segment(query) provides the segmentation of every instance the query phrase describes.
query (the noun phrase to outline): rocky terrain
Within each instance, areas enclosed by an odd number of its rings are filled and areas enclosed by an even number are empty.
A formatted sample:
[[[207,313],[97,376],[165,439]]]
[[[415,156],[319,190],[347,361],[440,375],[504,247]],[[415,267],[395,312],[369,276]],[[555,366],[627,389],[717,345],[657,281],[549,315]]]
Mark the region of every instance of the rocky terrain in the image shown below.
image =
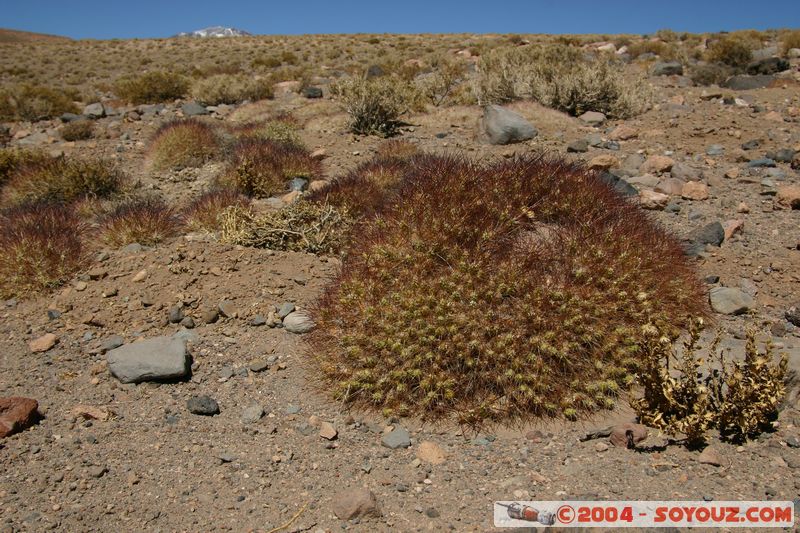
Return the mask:
[[[238,247],[217,242],[211,234],[188,233],[154,247],[136,245],[98,250],[92,265],[51,295],[0,302],[0,398],[35,398],[38,407],[14,399],[0,406],[0,532],[69,531],[492,531],[493,500],[623,499],[722,500],[800,500],[800,384],[794,376],[775,431],[738,446],[712,435],[705,451],[691,450],[651,428],[633,451],[614,444],[616,435],[584,439],[591,432],[636,421],[627,407],[581,422],[549,422],[471,432],[449,420],[434,424],[348,410],[319,391],[319,376],[306,357],[307,313],[341,262],[336,257]],[[592,111],[576,118],[525,100],[485,110],[475,104],[438,107],[407,116],[399,136],[426,151],[490,160],[544,150],[568,155],[597,169],[662,225],[685,240],[700,277],[707,283],[716,326],[726,333],[722,344],[734,358],[742,355],[748,328],[788,355],[791,372],[800,371],[800,60],[794,57],[788,70],[755,83],[752,76],[731,87],[698,87],[680,73],[650,71],[655,107],[634,118],[618,121]],[[372,157],[383,139],[346,133],[346,116],[321,82],[322,99],[298,92],[301,85],[284,82],[276,87],[275,99],[237,105],[203,106],[189,101],[135,106],[109,98],[83,110],[95,123],[94,139],[63,141],[61,119],[5,123],[10,146],[41,148],[52,154],[109,157],[145,191],[156,191],[175,205],[184,205],[204,191],[221,168],[219,161],[178,171],[150,171],[144,161],[150,137],[163,121],[191,115],[218,124],[236,124],[287,111],[302,120],[301,139],[323,162],[325,179],[333,179]],[[513,123],[522,138],[496,140],[486,122]]]

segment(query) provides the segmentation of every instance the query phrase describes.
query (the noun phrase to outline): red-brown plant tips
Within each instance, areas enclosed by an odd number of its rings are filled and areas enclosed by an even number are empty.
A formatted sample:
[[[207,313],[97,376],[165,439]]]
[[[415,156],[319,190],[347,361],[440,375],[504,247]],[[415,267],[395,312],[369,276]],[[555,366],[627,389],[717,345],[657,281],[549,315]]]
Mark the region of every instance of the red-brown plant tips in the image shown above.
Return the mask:
[[[108,245],[118,247],[133,243],[138,243],[144,245],[153,245],[177,234],[182,222],[176,211],[167,205],[162,199],[155,197],[144,197],[129,200],[121,204],[112,212],[103,218],[100,223],[100,231],[101,239]]]
[[[173,120],[163,125],[157,130],[152,139],[149,150],[148,159],[154,169],[159,170],[176,169],[201,166],[215,156],[219,147],[217,137],[213,129],[210,125],[195,119]]]
[[[667,331],[680,327],[688,316],[706,313],[705,292],[685,259],[679,242],[655,225],[642,211],[616,194],[593,173],[556,157],[525,157],[486,166],[454,157],[416,156],[404,173],[397,195],[391,195],[370,224],[364,224],[348,250],[339,276],[320,298],[314,317],[318,325],[311,338],[313,362],[335,397],[360,406],[432,419],[453,413],[465,424],[548,416],[572,419],[594,410],[608,408],[632,380],[643,340],[640,329],[644,324]]]
[[[65,282],[84,265],[86,259],[80,238],[82,226],[78,216],[67,206],[52,204],[38,204],[14,208],[0,213],[0,298],[8,298],[56,288]]]
[[[228,189],[216,189],[204,193],[190,204],[184,212],[184,218],[189,229],[211,232],[220,230],[220,216],[228,207],[235,207],[248,208],[250,200],[236,191]]]
[[[299,177],[310,179],[321,176],[321,162],[313,158],[305,148],[294,144],[277,142],[264,139],[246,139],[241,141],[234,147],[227,169],[219,180],[219,185],[235,188],[250,197],[265,198],[286,191],[290,180]]]

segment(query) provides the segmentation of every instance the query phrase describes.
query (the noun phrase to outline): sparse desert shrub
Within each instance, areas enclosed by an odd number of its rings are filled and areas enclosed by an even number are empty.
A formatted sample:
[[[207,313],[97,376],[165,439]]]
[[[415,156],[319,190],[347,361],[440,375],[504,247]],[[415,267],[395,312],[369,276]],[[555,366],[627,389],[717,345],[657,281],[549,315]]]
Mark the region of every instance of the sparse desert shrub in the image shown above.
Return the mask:
[[[789,50],[794,49],[800,49],[800,30],[794,30],[792,31],[788,31],[784,33],[780,36],[781,49],[783,56],[788,55]]]
[[[374,134],[387,137],[395,134],[400,124],[400,117],[410,110],[410,101],[408,88],[398,81],[387,76],[382,76],[377,78],[365,79],[352,77],[338,81],[331,86],[331,94],[337,97],[350,117],[349,129],[354,133],[366,135]]]
[[[575,418],[584,413],[613,406],[615,398],[632,382],[641,349],[640,324],[649,322],[662,331],[677,331],[688,314],[705,313],[707,296],[686,260],[679,242],[659,228],[643,212],[617,195],[600,177],[573,164],[543,156],[514,159],[486,166],[456,158],[425,155],[412,158],[395,195],[388,196],[371,223],[359,226],[359,237],[348,246],[340,274],[323,294],[313,315],[318,327],[311,335],[313,363],[332,394],[341,401],[403,415],[417,415],[431,419],[454,413],[464,424],[545,416]]]
[[[25,165],[49,160],[50,157],[39,151],[30,150],[15,148],[0,148],[0,188],[6,183],[12,174]]]
[[[234,104],[247,100],[254,101],[272,98],[273,94],[270,80],[259,79],[243,74],[218,74],[195,82],[191,92],[193,98],[205,105]]]
[[[680,356],[673,349],[674,337],[664,336],[652,326],[642,326],[642,336],[644,340],[642,363],[637,380],[643,390],[643,396],[631,402],[642,423],[664,430],[671,434],[684,434],[688,444],[694,446],[702,444],[709,429],[716,428],[723,437],[735,441],[743,441],[769,429],[771,422],[777,418],[778,409],[785,392],[787,361],[785,354],[776,365],[773,357],[771,345],[767,344],[764,353],[760,353],[756,345],[754,331],[749,332],[743,361],[728,363],[722,351],[717,352],[720,339],[719,333],[708,348],[708,357],[705,361],[697,355],[702,321],[692,321]]]
[[[597,111],[616,118],[625,118],[642,113],[649,107],[652,98],[651,89],[643,77],[626,77],[623,72],[624,66],[609,58],[601,57],[591,60],[586,58],[582,51],[568,46],[555,45],[540,47],[525,47],[495,50],[482,58],[479,77],[475,89],[479,104],[503,103],[522,98],[531,98],[549,107],[574,115],[579,115],[586,111]]]
[[[229,130],[240,139],[262,139],[302,146],[302,142],[299,135],[297,126],[291,122],[280,120],[270,120],[263,122],[250,123],[232,126]]]
[[[628,54],[634,59],[646,53],[652,53],[658,55],[662,60],[669,61],[676,60],[685,63],[687,58],[684,50],[675,42],[664,42],[657,40],[644,40],[634,42],[628,45]]]
[[[752,48],[742,39],[731,36],[726,36],[713,42],[709,47],[707,57],[710,62],[720,63],[735,68],[744,68],[752,59]]]
[[[456,93],[457,87],[465,80],[467,72],[466,63],[462,61],[452,60],[441,60],[437,66],[436,70],[420,78],[417,82],[421,92],[428,101],[435,106],[440,106],[451,101]]]
[[[53,204],[38,204],[13,208],[0,213],[0,298],[16,297],[56,288],[66,281],[85,264],[86,257],[81,242],[82,226],[80,220],[68,206]]]
[[[734,74],[735,69],[723,64],[707,63],[708,64],[696,65],[690,69],[689,76],[695,84],[702,86],[715,85],[719,85],[729,77]]]
[[[219,184],[225,187],[235,188],[247,196],[261,198],[268,197],[287,190],[287,185],[290,180],[297,177],[310,178],[321,176],[321,163],[310,156],[308,150],[301,146],[262,139],[244,139],[234,146],[227,169],[219,179]]]
[[[110,213],[100,220],[100,237],[103,242],[110,246],[118,247],[133,243],[138,243],[144,245],[155,245],[172,236],[176,235],[181,226],[181,220],[176,211],[165,203],[161,198],[149,196],[129,199],[120,204]]]
[[[150,104],[168,102],[184,97],[189,89],[189,80],[182,75],[170,72],[156,71],[138,75],[128,76],[120,78],[114,83],[114,92],[121,98],[133,104]]]
[[[60,132],[62,137],[65,141],[75,141],[91,139],[94,133],[94,126],[92,121],[88,120],[76,120],[63,126]]]
[[[250,200],[236,191],[228,189],[216,189],[204,193],[190,204],[185,210],[184,219],[188,228],[194,230],[200,230],[210,232],[218,231],[221,227],[220,215],[229,207],[234,207],[245,209],[249,206]]]
[[[19,85],[0,88],[0,120],[21,120],[36,121],[55,117],[67,112],[74,113],[79,111],[68,93],[48,87],[28,84]]]
[[[378,147],[376,155],[377,158],[389,158],[408,159],[419,153],[417,145],[408,141],[399,139],[392,139],[384,142]]]
[[[218,139],[212,127],[208,124],[195,119],[187,119],[183,120],[173,120],[161,126],[156,132],[151,140],[148,157],[150,163],[156,170],[176,169],[201,166],[216,155],[218,148]]]
[[[332,206],[300,200],[273,212],[257,215],[242,207],[231,207],[221,214],[222,228],[221,241],[238,245],[279,250],[299,251],[318,254],[338,252],[342,248],[352,222],[346,211]]]
[[[11,174],[0,196],[3,205],[19,205],[27,203],[50,202],[68,202],[85,197],[108,197],[120,190],[124,182],[124,174],[112,163],[99,159],[81,159],[60,157],[42,159],[22,166]]]

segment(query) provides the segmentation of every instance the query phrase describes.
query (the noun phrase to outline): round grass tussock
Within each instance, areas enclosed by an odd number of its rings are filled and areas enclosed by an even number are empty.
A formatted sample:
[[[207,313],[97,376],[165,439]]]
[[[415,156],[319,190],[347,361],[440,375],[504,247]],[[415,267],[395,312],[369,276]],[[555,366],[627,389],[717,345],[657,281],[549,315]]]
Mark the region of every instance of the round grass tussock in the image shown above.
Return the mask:
[[[92,139],[94,135],[94,123],[90,120],[76,120],[63,126],[60,132],[63,139],[68,142]]]
[[[227,209],[233,207],[247,209],[250,203],[249,199],[236,191],[228,189],[216,189],[204,193],[190,204],[184,212],[184,220],[189,229],[197,231],[215,232],[221,229],[220,215]]]
[[[100,220],[100,236],[102,241],[110,246],[119,247],[134,243],[138,243],[142,245],[155,245],[170,237],[175,236],[181,228],[182,222],[177,212],[166,204],[162,199],[155,197],[132,198],[122,203],[113,211]]]
[[[24,166],[50,160],[49,156],[40,151],[17,148],[0,148],[0,188],[10,179],[11,175]]]
[[[220,186],[233,188],[250,197],[263,198],[269,197],[287,190],[289,181],[294,178],[301,177],[309,180],[321,176],[321,162],[312,157],[306,148],[290,143],[284,143],[263,139],[244,139],[234,146],[227,169],[218,180]]]
[[[79,110],[69,94],[63,90],[58,90],[50,87],[28,84],[0,88],[0,120],[20,120],[35,121],[48,119],[67,113],[77,113]]]
[[[191,92],[194,99],[205,105],[235,104],[245,101],[256,101],[274,97],[270,81],[265,79],[257,79],[249,75],[237,74],[218,74],[196,81]]]
[[[0,196],[3,205],[9,206],[42,202],[69,202],[87,197],[106,198],[119,191],[125,180],[124,176],[114,164],[100,159],[82,159],[62,157],[37,160],[21,166],[12,172]]]
[[[234,126],[230,128],[231,133],[239,139],[261,139],[302,146],[303,144],[299,134],[297,125],[292,123],[280,120],[269,120],[264,122],[248,123]]]
[[[161,71],[155,71],[137,75],[125,76],[115,81],[114,88],[115,93],[122,99],[134,104],[151,104],[171,102],[177,99],[182,98],[189,92],[189,82],[187,78],[179,74]]]
[[[192,119],[170,121],[159,128],[152,138],[149,150],[149,161],[152,167],[157,170],[173,170],[190,167],[198,167],[210,160],[216,155],[219,148],[219,141],[212,127],[206,123]]]
[[[311,360],[326,388],[341,402],[403,416],[415,414],[429,420],[454,414],[459,422],[469,425],[543,417],[577,418],[597,410],[610,408],[633,380],[642,343],[640,328],[647,323],[663,331],[675,331],[688,316],[706,314],[706,296],[678,241],[652,222],[644,212],[618,195],[595,174],[564,160],[542,156],[519,158],[486,166],[453,157],[421,156],[407,168],[397,194],[391,196],[370,223],[361,226],[346,253],[338,278],[326,289],[313,312],[317,327],[311,335]]]
[[[70,207],[56,204],[37,204],[12,208],[0,213],[0,298],[20,297],[57,288],[72,277],[86,262],[87,257],[81,242],[82,225],[79,218]]]

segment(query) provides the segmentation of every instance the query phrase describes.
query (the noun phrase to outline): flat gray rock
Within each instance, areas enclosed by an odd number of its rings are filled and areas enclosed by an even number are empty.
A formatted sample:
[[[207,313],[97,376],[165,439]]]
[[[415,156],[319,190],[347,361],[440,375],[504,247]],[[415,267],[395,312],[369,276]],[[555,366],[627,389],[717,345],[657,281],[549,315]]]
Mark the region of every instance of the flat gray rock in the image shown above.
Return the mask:
[[[155,381],[182,378],[189,374],[189,357],[184,340],[167,337],[157,337],[135,343],[124,345],[109,351],[106,355],[110,372],[123,383],[136,383],[146,381]]]
[[[737,288],[725,287],[715,287],[710,290],[709,297],[712,308],[718,313],[730,315],[738,315],[746,312],[755,306],[755,301],[752,296]]]
[[[401,427],[397,427],[390,432],[384,435],[381,442],[382,446],[392,449],[403,448],[407,448],[411,446],[410,434],[407,430]]]
[[[538,131],[520,114],[497,105],[486,105],[484,109],[484,113],[479,125],[479,136],[482,141],[495,145],[502,145],[530,140],[538,135]]]

